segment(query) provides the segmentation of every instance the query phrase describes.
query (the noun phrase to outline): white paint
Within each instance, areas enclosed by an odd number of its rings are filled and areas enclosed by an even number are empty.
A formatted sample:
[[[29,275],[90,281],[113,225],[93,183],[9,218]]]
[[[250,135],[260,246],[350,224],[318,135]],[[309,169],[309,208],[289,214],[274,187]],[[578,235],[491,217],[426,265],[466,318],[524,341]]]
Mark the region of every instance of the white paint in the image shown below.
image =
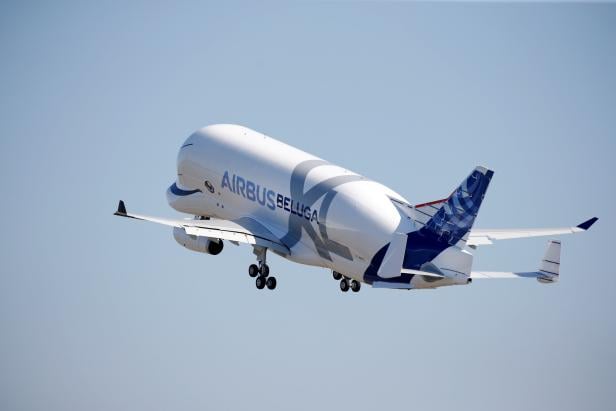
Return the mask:
[[[267,248],[294,262],[329,268],[362,282],[365,273],[376,254],[389,244],[381,264],[374,268],[380,278],[372,285],[384,288],[433,288],[445,285],[467,284],[471,275],[473,256],[465,247],[489,244],[494,240],[573,233],[586,231],[577,227],[549,229],[471,230],[453,246],[448,247],[419,270],[402,268],[406,252],[417,244],[407,244],[407,234],[423,227],[447,201],[414,207],[400,195],[383,185],[248,128],[235,125],[212,125],[196,131],[184,143],[178,154],[176,187],[167,189],[168,203],[176,210],[200,218],[183,220],[171,220],[121,212],[115,214],[154,222],[174,227],[174,236],[179,243],[195,251],[206,252],[211,238],[253,245],[256,252]],[[531,277],[550,283],[558,278],[560,243],[550,242],[539,271],[531,273],[503,273],[489,272],[473,273],[474,278],[508,278]],[[302,224],[300,240],[296,242],[287,237],[290,231],[290,210],[300,211],[301,217],[294,217]],[[323,187],[324,182],[346,179],[343,183],[332,185],[309,202],[310,193]],[[301,164],[309,164],[302,176],[303,188],[291,176]],[[402,280],[401,274],[414,276],[410,282]],[[486,175],[487,169],[478,166],[478,171]],[[329,207],[322,206],[332,196]],[[299,187],[301,193],[291,193]],[[311,237],[306,230],[317,234]],[[223,180],[232,186],[223,186]]]

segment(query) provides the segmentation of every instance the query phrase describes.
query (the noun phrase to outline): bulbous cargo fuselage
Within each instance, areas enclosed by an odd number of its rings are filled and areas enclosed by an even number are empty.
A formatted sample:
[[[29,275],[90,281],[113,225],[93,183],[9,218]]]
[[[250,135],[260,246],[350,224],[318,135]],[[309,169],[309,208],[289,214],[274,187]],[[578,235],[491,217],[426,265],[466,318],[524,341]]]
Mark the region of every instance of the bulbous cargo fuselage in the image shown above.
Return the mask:
[[[276,289],[276,277],[270,276],[266,258],[268,250],[295,262],[332,269],[342,291],[359,291],[362,281],[377,288],[416,289],[469,284],[473,275],[479,278],[535,278],[541,282],[556,282],[559,276],[560,242],[550,241],[539,270],[530,272],[472,272],[473,256],[465,247],[492,244],[491,240],[565,234],[586,231],[596,221],[596,217],[574,227],[513,230],[471,230],[494,172],[479,165],[444,199],[412,206],[402,197],[383,185],[245,127],[233,125],[213,125],[194,132],[180,148],[177,161],[177,178],[167,191],[168,202],[175,210],[196,216],[195,220],[166,219],[127,212],[124,202],[120,201],[114,215],[171,226],[177,242],[190,250],[215,255],[223,250],[223,240],[253,245],[258,264],[250,264],[248,271],[258,289]]]
[[[178,211],[199,216],[207,216],[230,220],[246,217],[255,219],[280,239],[292,252],[286,258],[301,263],[327,267],[359,280],[373,256],[390,241],[395,230],[407,232],[413,229],[411,220],[402,218],[390,199],[406,202],[401,196],[380,184],[248,128],[232,125],[215,125],[203,128],[191,135],[180,148],[177,161],[178,171],[177,181],[167,191],[168,203]]]

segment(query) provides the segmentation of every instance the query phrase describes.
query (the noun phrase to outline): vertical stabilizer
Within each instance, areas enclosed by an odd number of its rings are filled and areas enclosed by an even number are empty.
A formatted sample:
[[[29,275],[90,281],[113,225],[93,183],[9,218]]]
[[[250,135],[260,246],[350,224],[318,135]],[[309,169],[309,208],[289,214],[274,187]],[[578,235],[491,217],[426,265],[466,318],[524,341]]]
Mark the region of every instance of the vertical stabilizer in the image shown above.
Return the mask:
[[[456,245],[469,232],[472,227],[494,172],[484,167],[478,166],[473,171],[450,196],[443,204],[437,212],[427,221],[423,229],[431,232],[450,245]]]
[[[478,165],[472,172],[454,191],[447,199],[427,204],[436,211],[432,214],[419,209],[420,205],[415,207],[416,216],[431,217],[423,220],[415,219],[416,223],[424,225],[419,229],[409,233],[403,263],[403,269],[421,270],[424,264],[431,261],[448,248],[454,246],[462,247],[472,227],[493,174],[494,172]],[[434,203],[440,203],[439,207],[433,207]],[[422,204],[420,208],[426,208]]]

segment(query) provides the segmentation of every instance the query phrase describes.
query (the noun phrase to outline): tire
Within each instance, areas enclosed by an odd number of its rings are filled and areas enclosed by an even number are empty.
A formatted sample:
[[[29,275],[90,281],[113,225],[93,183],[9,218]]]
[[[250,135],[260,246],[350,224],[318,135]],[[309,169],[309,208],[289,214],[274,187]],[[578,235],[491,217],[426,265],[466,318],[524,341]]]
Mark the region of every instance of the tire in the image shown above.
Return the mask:
[[[273,290],[276,288],[277,282],[275,277],[268,277],[266,281],[266,285],[268,289]]]
[[[342,274],[338,273],[340,272],[333,271],[332,274],[334,279],[336,280],[340,280],[342,278]]]
[[[354,279],[351,283],[351,288],[353,292],[357,292],[359,291],[361,287],[361,283],[355,280]]]
[[[248,272],[250,277],[254,277],[253,278],[257,276],[259,272],[259,269],[257,265],[253,264],[252,263],[249,267]]]
[[[266,284],[266,280],[265,277],[260,276],[256,278],[256,282],[255,282],[257,289],[262,289],[264,288]]]
[[[342,279],[340,282],[340,288],[342,292],[347,292],[349,289],[349,283],[346,279]]]
[[[269,275],[270,269],[269,271],[269,267],[267,264],[263,264],[260,269],[260,273],[263,277],[267,277]]]

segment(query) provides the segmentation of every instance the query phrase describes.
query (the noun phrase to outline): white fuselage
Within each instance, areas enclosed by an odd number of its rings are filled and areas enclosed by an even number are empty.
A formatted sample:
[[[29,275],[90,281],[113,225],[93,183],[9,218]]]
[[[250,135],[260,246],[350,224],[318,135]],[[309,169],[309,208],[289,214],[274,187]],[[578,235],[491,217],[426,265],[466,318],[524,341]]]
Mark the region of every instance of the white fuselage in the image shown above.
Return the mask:
[[[295,262],[332,269],[342,291],[359,291],[363,282],[378,288],[401,289],[435,288],[443,286],[470,284],[473,278],[535,278],[541,282],[554,283],[559,277],[560,242],[550,241],[540,269],[532,272],[472,272],[473,256],[469,249],[501,239],[567,234],[585,231],[598,220],[594,217],[574,227],[543,229],[490,229],[476,230],[472,228],[494,171],[478,165],[446,198],[412,206],[400,195],[381,184],[245,127],[234,125],[213,125],[195,131],[180,148],[177,161],[177,179],[167,190],[168,203],[176,210],[195,217],[182,220],[154,217],[129,212],[121,199],[114,215],[152,222],[172,227],[175,240],[189,250],[214,255],[221,253],[226,242],[251,244],[258,263],[249,265],[248,272],[258,289],[276,289],[276,278],[270,275],[266,258],[268,250]]]
[[[213,125],[197,131],[188,138],[180,149],[177,162],[178,174],[175,188],[167,191],[169,204],[178,211],[192,215],[234,220],[244,217],[253,218],[268,229],[288,246],[291,252],[286,258],[296,262],[329,268],[359,280],[377,252],[390,242],[395,232],[406,233],[415,230],[412,219],[402,217],[392,200],[408,204],[400,195],[380,184],[267,136],[245,127],[233,125]]]

